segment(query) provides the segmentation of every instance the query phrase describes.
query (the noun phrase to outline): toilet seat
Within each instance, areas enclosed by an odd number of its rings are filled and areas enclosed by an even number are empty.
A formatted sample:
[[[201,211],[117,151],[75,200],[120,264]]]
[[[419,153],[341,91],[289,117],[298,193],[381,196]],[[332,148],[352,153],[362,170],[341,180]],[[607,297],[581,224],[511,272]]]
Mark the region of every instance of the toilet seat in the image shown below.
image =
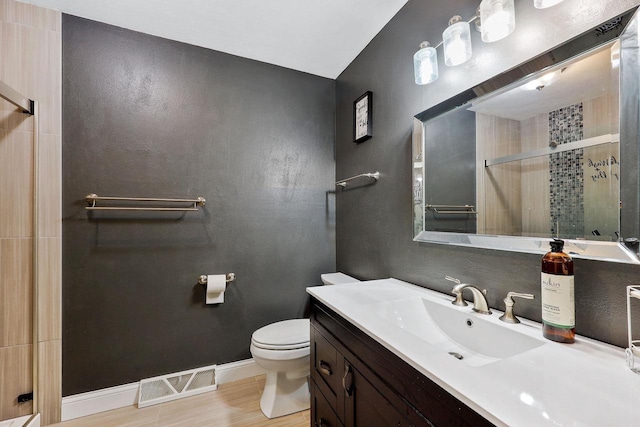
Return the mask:
[[[310,346],[309,342],[305,343],[285,345],[280,346],[274,345],[270,345],[257,342],[252,340],[251,344],[255,347],[260,349],[267,350],[278,351],[293,350],[305,348],[311,347]]]
[[[258,358],[270,361],[289,361],[307,357],[310,355],[310,346],[295,349],[281,350],[265,349],[257,347],[253,342],[250,346],[250,351],[254,359]]]
[[[294,350],[308,348],[310,345],[310,324],[309,319],[293,319],[278,322],[267,325],[257,330],[252,334],[251,343],[254,347],[265,350],[278,351]]]

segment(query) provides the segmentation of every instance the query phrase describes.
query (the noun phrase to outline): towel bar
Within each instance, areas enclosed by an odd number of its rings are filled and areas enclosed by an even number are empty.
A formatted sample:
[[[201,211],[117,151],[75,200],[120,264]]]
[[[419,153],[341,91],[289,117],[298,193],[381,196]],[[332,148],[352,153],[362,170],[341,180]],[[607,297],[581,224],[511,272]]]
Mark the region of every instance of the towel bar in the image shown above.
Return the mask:
[[[84,207],[87,210],[110,210],[133,211],[198,211],[198,207],[206,205],[206,199],[202,197],[199,197],[195,199],[182,199],[160,198],[145,198],[123,197],[97,196],[99,195],[93,193],[88,195],[87,195],[85,199],[91,206]],[[192,207],[139,207],[117,206],[96,206],[97,201],[113,201],[136,202],[149,202],[172,203],[187,203],[192,204]]]
[[[335,185],[344,188],[348,187],[347,186],[347,182],[360,178],[370,178],[376,181],[380,179],[380,173],[377,171],[373,173],[365,173],[361,174],[351,177],[335,182]]]
[[[470,215],[478,214],[478,212],[474,210],[475,206],[471,205],[440,205],[426,204],[426,209],[432,210],[438,214],[472,214]],[[442,209],[450,209],[448,210],[440,210]]]

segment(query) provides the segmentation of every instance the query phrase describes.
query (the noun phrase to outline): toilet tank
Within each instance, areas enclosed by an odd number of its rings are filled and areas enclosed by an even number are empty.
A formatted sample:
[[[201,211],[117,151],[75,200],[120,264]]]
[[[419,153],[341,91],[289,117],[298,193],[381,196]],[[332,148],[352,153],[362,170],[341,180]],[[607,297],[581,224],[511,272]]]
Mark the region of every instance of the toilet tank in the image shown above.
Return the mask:
[[[350,283],[359,282],[359,280],[352,277],[348,275],[338,272],[332,273],[321,274],[321,279],[324,285],[337,285]]]

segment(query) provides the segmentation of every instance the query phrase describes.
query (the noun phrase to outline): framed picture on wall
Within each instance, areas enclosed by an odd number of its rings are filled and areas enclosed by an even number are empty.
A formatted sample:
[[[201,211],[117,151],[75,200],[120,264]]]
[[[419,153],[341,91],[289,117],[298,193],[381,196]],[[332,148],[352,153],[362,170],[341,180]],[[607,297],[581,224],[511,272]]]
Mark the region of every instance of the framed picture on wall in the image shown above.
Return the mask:
[[[354,125],[353,132],[353,142],[360,143],[366,141],[372,137],[372,91],[368,91],[354,101],[353,110]]]

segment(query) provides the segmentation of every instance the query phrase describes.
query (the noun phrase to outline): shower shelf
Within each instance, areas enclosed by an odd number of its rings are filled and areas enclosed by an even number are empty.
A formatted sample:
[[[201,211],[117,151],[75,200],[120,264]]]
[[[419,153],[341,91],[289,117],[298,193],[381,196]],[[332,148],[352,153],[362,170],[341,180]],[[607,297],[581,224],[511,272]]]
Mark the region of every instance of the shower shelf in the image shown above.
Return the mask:
[[[205,205],[206,199],[202,197],[194,199],[149,198],[119,197],[103,196],[99,196],[93,193],[86,196],[85,200],[91,205],[84,208],[90,211],[104,210],[115,211],[176,211],[180,212],[191,211],[198,211],[198,208]],[[153,203],[180,204],[188,204],[188,206],[181,207],[169,206],[95,206],[98,201]]]

